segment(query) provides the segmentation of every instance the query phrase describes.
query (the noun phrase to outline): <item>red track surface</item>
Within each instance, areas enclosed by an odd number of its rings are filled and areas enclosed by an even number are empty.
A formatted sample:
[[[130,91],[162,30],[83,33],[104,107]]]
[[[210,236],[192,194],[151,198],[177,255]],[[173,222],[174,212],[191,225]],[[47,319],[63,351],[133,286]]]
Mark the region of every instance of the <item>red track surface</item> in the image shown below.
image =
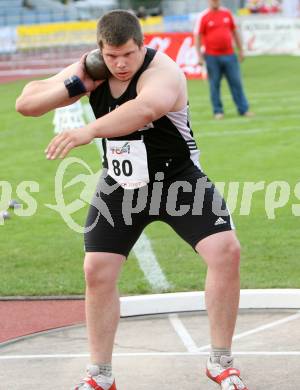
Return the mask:
[[[18,76],[1,76],[0,79],[0,84],[4,84],[16,81],[16,80],[20,80],[28,78],[32,78],[30,77],[25,77],[22,75]],[[21,89],[20,92],[21,94]]]
[[[55,328],[82,323],[85,321],[84,302],[83,300],[0,300],[0,343],[19,337]]]

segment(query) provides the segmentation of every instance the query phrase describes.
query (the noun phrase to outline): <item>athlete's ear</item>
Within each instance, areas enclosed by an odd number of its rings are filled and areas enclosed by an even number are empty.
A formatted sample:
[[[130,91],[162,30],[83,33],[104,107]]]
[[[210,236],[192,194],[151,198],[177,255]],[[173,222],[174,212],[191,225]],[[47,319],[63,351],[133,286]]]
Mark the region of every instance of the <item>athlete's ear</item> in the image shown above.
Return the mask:
[[[143,36],[143,40],[139,46],[139,49],[142,49],[145,45],[144,41],[144,37]]]

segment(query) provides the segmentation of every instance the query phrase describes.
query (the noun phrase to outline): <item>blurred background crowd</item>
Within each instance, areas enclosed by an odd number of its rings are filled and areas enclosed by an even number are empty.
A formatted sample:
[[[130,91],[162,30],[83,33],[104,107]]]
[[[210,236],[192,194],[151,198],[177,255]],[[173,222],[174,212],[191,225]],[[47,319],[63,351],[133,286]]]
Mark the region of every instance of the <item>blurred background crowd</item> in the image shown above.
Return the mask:
[[[97,21],[105,12],[118,8],[130,10],[140,18],[145,38],[145,44],[155,49],[163,51],[176,61],[188,77],[194,78],[205,77],[205,73],[201,74],[192,35],[195,23],[200,13],[208,7],[208,0],[0,0],[0,77],[12,78],[55,73],[68,64],[77,60],[82,54],[97,47],[95,34]],[[278,54],[300,55],[300,30],[298,21],[300,16],[300,0],[223,0],[222,5],[229,9],[234,15],[242,37],[245,55]]]
[[[172,15],[181,15],[193,12],[199,12],[208,6],[206,0],[0,0],[0,26],[6,26],[26,24],[52,22],[56,22],[68,20],[87,20],[100,17],[105,12],[111,9],[118,8],[130,9],[143,19],[148,17],[161,15],[165,16]],[[223,4],[233,12],[238,15],[265,14],[283,14],[289,16],[300,15],[300,0],[224,0]]]

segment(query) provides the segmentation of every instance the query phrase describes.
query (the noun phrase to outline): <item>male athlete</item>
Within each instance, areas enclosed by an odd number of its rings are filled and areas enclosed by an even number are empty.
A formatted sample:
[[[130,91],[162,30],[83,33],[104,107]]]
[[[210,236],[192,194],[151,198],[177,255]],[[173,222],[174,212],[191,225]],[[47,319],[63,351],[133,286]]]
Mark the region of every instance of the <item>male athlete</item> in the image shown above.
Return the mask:
[[[24,115],[39,116],[61,106],[66,106],[88,94],[97,120],[82,128],[64,132],[54,138],[46,148],[47,159],[63,158],[75,147],[89,143],[95,138],[102,138],[104,151],[103,165],[107,172],[100,180],[88,214],[85,241],[86,315],[91,361],[87,369],[87,377],[77,386],[76,390],[115,390],[116,386],[111,365],[113,345],[120,314],[117,283],[121,268],[143,229],[152,221],[159,220],[167,223],[202,256],[208,267],[206,282],[206,304],[209,318],[212,350],[207,363],[207,375],[219,384],[223,390],[246,389],[239,377],[239,372],[232,367],[231,345],[237,315],[239,299],[239,262],[240,248],[225,203],[200,168],[198,160],[199,153],[189,124],[186,81],[184,75],[173,60],[164,54],[145,47],[139,20],[128,11],[115,10],[104,15],[98,23],[97,38],[104,60],[112,75],[106,81],[94,81],[89,78],[84,67],[85,56],[53,77],[40,81],[29,82],[17,100],[16,110]],[[109,209],[111,219],[99,211],[97,201],[102,200]],[[133,205],[140,205],[127,219],[125,215]],[[182,212],[181,205],[190,206],[186,212]],[[162,188],[156,185],[162,183]]]

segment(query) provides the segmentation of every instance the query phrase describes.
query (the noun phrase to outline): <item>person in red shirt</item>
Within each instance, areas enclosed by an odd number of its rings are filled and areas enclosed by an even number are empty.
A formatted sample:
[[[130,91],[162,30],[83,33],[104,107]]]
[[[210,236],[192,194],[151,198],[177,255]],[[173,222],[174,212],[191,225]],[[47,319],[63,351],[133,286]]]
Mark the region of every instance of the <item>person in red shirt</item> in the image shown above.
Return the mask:
[[[202,12],[197,19],[194,30],[195,44],[199,59],[199,65],[206,63],[210,87],[210,95],[213,108],[213,112],[216,119],[222,119],[224,116],[223,104],[221,100],[220,91],[222,76],[226,77],[231,93],[239,114],[243,116],[252,116],[249,110],[249,105],[243,89],[239,64],[244,58],[243,48],[233,16],[229,10],[221,6],[221,0],[208,0],[209,8]],[[235,53],[233,45],[233,40],[238,48],[238,57]]]

